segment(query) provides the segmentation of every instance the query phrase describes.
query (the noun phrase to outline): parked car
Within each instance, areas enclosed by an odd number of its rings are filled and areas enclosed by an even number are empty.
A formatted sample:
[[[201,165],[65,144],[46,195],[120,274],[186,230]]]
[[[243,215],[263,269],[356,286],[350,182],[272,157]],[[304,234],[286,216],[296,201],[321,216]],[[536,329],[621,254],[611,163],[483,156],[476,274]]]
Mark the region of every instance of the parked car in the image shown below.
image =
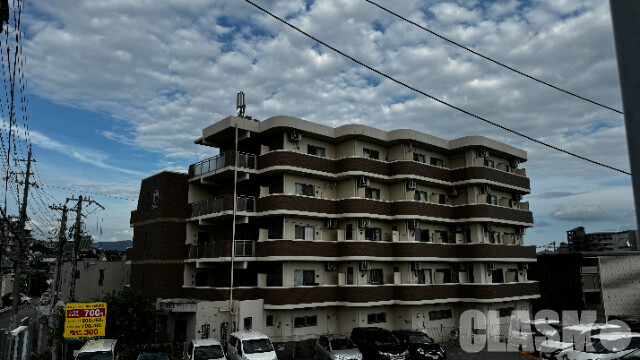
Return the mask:
[[[567,359],[566,354],[574,350],[575,347],[573,343],[569,343],[562,341],[556,341],[546,340],[541,343],[542,350],[540,356],[541,358],[558,359]],[[612,330],[619,329],[621,326],[610,324],[577,324],[571,325],[563,326],[561,333],[564,333],[568,331],[574,332],[576,334],[580,334],[579,338],[586,339],[591,336],[599,334],[603,330]]]
[[[407,330],[402,330],[398,331],[393,331],[392,334],[399,340],[401,344],[407,346],[407,347],[412,359],[427,359],[442,360],[446,359],[446,354],[444,349],[431,338],[423,332]]]
[[[363,355],[364,360],[403,360],[409,358],[409,352],[406,346],[402,345],[398,339],[389,331],[378,327],[358,327],[352,329],[351,336],[352,341],[357,345]]]
[[[620,357],[617,357],[611,360],[640,360],[640,349],[637,349],[627,354]]]
[[[169,355],[165,352],[157,351],[153,351],[149,352],[144,352],[138,355],[137,360],[169,360]]]
[[[261,332],[255,331],[245,330],[236,332],[230,334],[227,346],[227,355],[230,360],[278,360],[273,346],[269,338]]]
[[[32,298],[22,293],[20,293],[20,295],[19,304],[20,304],[24,305],[29,304],[32,302]],[[9,299],[10,304],[13,300],[13,295],[10,295],[9,298]]]
[[[97,340],[91,340],[84,344],[77,354],[74,360],[115,360],[117,353],[116,348],[117,340],[113,339],[101,339]]]
[[[564,353],[562,358],[569,360],[608,360],[618,358],[630,353],[634,350],[640,348],[640,333],[602,333],[591,336],[591,341],[594,349],[587,351],[583,351],[571,350]]]
[[[184,357],[185,360],[201,360],[226,359],[223,349],[219,341],[215,339],[197,339],[189,342],[189,343],[186,349],[186,353]]]
[[[320,336],[316,342],[315,347],[315,360],[362,360],[362,355],[357,346],[347,336],[340,334],[329,334]]]

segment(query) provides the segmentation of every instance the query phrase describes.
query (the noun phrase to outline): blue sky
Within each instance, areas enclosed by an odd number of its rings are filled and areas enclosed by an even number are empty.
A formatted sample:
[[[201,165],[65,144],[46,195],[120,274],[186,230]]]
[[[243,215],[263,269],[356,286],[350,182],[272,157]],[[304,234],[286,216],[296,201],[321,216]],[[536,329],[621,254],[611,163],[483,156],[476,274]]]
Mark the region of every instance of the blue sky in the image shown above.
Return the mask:
[[[141,179],[163,170],[185,171],[190,163],[214,154],[216,150],[192,144],[201,129],[235,112],[235,93],[246,92],[248,114],[261,119],[277,115],[290,115],[333,126],[357,122],[382,129],[411,128],[447,139],[481,134],[526,150],[530,159],[524,165],[531,180],[532,194],[528,196],[537,226],[527,232],[526,243],[543,244],[566,239],[565,231],[581,224],[590,232],[636,228],[630,177],[580,161],[524,140],[431,101],[354,64],[270,18],[243,1],[173,0],[131,2],[126,0],[51,1],[26,3],[22,13],[30,137],[39,171],[36,177],[46,185],[33,195],[32,222],[44,232],[56,231],[56,214],[44,206],[63,203],[68,196],[86,194],[107,208],[86,218],[86,229],[102,241],[130,239],[129,214],[135,207]],[[552,90],[491,64],[394,17],[362,0],[291,1],[270,0],[257,3],[310,33],[374,67],[431,94],[498,123],[585,156],[625,170],[629,170],[623,116]],[[525,72],[620,110],[621,102],[608,2],[592,1],[402,1],[379,0],[380,4],[441,34]],[[17,203],[9,197],[9,211],[16,213]]]

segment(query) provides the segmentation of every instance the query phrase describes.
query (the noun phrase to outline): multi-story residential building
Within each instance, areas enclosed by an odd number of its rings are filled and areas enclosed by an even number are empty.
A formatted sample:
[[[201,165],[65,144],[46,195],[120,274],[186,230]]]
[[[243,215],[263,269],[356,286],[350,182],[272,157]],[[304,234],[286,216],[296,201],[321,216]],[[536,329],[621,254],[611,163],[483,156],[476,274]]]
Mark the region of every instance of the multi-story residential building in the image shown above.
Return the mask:
[[[260,122],[233,116],[205,128],[195,143],[219,149],[219,154],[190,166],[188,174],[163,172],[143,180],[137,210],[132,211],[131,224],[134,230],[133,248],[127,253],[131,266],[131,286],[145,290],[158,299],[158,309],[164,313],[164,328],[174,340],[211,337],[224,338],[229,327],[258,329],[278,341],[309,338],[326,332],[348,332],[356,326],[381,326],[389,329],[412,328],[438,328],[457,326],[458,317],[466,309],[497,310],[505,323],[513,310],[529,310],[531,298],[539,297],[538,282],[527,280],[527,264],[536,260],[535,247],[523,245],[525,228],[533,226],[532,215],[522,197],[530,193],[529,179],[519,164],[526,161],[526,152],[484,137],[467,137],[449,141],[412,130],[381,131],[364,125],[347,125],[333,128],[286,116],[276,116]]]
[[[574,252],[583,251],[636,251],[640,250],[638,246],[638,234],[637,230],[630,230],[618,232],[606,232],[586,233],[584,227],[581,226],[567,231],[567,238],[570,249]]]
[[[636,316],[640,315],[640,301],[637,295],[640,290],[640,283],[637,279],[640,275],[640,253],[629,251],[606,251],[604,252],[589,252],[555,253],[538,254],[536,263],[529,268],[528,272],[531,279],[539,280],[541,297],[533,300],[532,304],[534,312],[546,309],[550,309],[560,314],[565,310],[575,310],[579,311],[588,310],[595,311],[599,322],[607,321],[613,316],[619,317]]]

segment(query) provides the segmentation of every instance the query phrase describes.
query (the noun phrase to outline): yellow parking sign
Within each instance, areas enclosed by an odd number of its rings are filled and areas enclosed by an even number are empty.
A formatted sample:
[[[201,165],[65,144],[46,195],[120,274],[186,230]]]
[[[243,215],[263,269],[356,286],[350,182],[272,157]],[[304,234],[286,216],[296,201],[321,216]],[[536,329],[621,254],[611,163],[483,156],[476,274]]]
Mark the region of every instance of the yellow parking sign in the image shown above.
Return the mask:
[[[107,305],[105,302],[97,302],[95,303],[70,303],[66,305],[65,321],[64,338],[95,337],[105,337]]]

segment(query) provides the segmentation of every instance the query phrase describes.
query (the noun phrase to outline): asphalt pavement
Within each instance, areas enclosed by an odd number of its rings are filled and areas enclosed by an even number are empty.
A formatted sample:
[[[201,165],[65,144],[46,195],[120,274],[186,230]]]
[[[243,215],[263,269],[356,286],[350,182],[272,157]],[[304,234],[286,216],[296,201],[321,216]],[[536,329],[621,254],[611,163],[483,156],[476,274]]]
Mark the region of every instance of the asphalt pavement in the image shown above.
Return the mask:
[[[38,313],[38,309],[34,302],[34,304],[24,305],[20,305],[18,312],[18,321],[26,317],[35,317]],[[7,312],[0,314],[0,329],[8,329],[10,325],[11,311],[7,311]]]

